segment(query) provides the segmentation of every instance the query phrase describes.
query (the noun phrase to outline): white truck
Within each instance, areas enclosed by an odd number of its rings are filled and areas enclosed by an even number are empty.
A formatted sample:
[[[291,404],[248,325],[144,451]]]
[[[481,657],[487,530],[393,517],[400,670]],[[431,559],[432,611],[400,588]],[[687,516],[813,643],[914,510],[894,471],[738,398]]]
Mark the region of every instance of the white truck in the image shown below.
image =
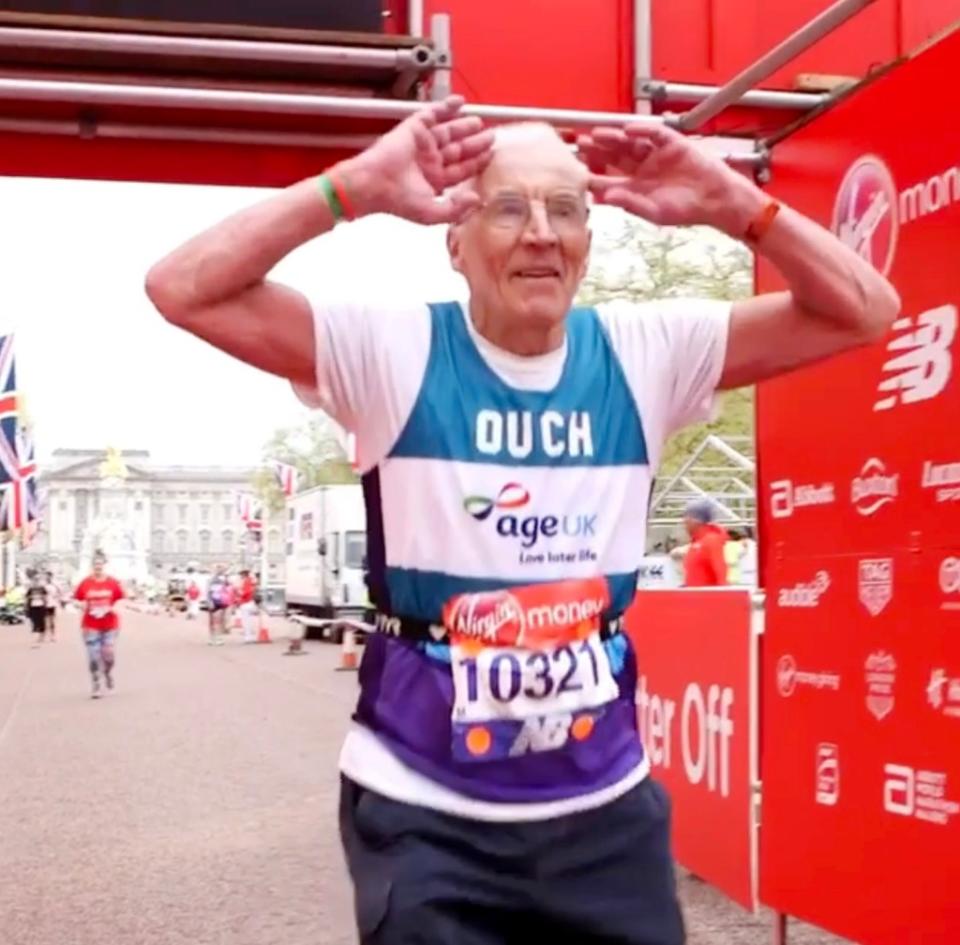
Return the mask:
[[[286,607],[288,615],[308,618],[304,625],[308,627],[316,620],[326,621],[339,617],[362,618],[369,607],[365,580],[367,547],[365,509],[361,487],[358,483],[317,486],[287,499]],[[338,636],[336,632],[321,635]]]

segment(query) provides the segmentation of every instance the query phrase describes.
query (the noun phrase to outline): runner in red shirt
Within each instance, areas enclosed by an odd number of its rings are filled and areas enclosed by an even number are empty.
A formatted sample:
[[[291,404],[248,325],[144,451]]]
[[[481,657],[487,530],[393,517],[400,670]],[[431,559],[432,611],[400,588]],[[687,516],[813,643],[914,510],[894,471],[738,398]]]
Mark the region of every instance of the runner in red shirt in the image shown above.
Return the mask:
[[[106,556],[101,552],[96,552],[93,562],[93,573],[78,584],[73,597],[84,605],[81,627],[88,656],[88,663],[92,681],[92,698],[99,698],[101,694],[99,678],[101,666],[108,690],[114,689],[113,671],[115,660],[115,643],[120,623],[115,604],[125,596],[119,582],[105,574]]]
[[[684,522],[692,541],[684,558],[684,586],[691,587],[722,586],[727,584],[727,567],[724,551],[724,547],[728,537],[725,529],[713,522],[715,516],[713,504],[707,499],[691,502],[686,508]]]
[[[238,611],[240,615],[243,629],[244,643],[257,643],[257,635],[256,618],[259,610],[255,601],[256,581],[247,568],[240,571],[241,578],[237,592]]]

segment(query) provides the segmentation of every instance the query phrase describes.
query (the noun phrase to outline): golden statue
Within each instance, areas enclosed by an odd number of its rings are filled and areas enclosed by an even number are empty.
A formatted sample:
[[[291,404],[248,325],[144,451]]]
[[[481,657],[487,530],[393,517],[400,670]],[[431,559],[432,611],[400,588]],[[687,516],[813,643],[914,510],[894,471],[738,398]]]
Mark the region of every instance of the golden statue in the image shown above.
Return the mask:
[[[100,464],[99,470],[102,479],[118,479],[125,480],[129,475],[128,470],[122,458],[121,450],[111,447],[106,450],[106,458],[104,462]]]

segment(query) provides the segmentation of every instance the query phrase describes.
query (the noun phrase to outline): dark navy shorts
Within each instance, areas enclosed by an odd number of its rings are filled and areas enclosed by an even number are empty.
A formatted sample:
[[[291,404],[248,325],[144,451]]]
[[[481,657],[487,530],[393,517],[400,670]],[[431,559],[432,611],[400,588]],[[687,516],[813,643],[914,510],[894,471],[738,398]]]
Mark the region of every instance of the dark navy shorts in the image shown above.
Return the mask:
[[[342,778],[340,812],[341,837],[354,885],[356,917],[361,945],[567,945],[682,945],[685,938],[669,844],[669,802],[663,789],[649,778],[617,800],[600,808],[546,821],[515,823],[489,823],[469,820],[394,801]]]

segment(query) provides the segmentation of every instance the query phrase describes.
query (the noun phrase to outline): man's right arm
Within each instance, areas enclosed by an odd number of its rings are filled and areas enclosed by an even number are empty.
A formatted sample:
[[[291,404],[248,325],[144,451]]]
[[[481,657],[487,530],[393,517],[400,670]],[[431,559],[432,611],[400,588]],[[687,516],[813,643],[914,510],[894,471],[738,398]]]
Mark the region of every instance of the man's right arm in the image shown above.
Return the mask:
[[[286,256],[303,243],[333,228],[335,220],[315,180],[307,180],[236,214],[186,243],[152,267],[146,278],[146,292],[166,320],[194,334],[227,353],[255,367],[305,385],[311,385],[315,376],[315,350],[312,316],[305,296],[289,287],[267,281],[265,276]]]
[[[307,179],[231,217],[194,238],[152,267],[146,278],[146,293],[167,320],[247,363],[303,386],[312,386],[316,378],[317,355],[311,310],[305,298],[293,289],[267,281],[267,274],[296,247],[332,229],[336,220],[315,179]],[[360,154],[333,169],[358,217],[383,211],[422,224],[452,223],[480,201],[476,194],[462,190],[439,196],[480,172],[492,154],[493,137],[478,118],[460,116],[463,100],[455,96],[420,109]]]

